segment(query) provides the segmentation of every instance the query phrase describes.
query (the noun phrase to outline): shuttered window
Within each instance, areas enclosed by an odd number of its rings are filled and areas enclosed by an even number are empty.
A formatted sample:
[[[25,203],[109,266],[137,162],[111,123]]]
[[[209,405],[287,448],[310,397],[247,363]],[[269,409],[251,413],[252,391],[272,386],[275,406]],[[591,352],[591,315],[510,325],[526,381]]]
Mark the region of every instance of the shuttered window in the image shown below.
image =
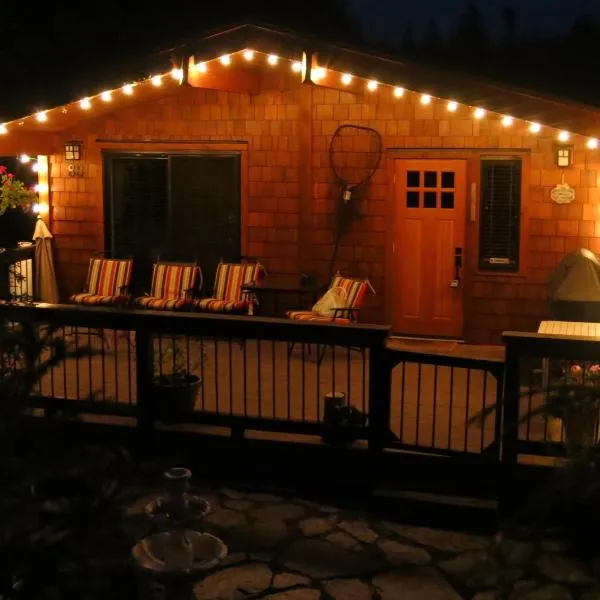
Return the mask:
[[[518,159],[486,159],[481,162],[480,232],[479,247],[479,269],[489,271],[515,272],[519,270],[521,193],[522,162]]]

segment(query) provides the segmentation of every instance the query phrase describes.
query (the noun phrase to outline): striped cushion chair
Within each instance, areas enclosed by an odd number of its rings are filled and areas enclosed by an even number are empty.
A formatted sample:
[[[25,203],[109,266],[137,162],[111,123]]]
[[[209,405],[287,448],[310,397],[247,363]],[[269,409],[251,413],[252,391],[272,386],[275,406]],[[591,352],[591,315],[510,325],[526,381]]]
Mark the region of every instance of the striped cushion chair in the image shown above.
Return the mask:
[[[293,320],[328,323],[347,324],[357,322],[362,304],[368,291],[375,293],[373,288],[368,278],[355,278],[345,277],[338,273],[332,280],[327,290],[340,287],[345,291],[346,306],[333,309],[331,316],[323,316],[316,313],[311,310],[295,310],[287,312],[287,317]]]
[[[239,263],[222,263],[218,265],[215,278],[213,297],[194,300],[194,308],[201,312],[248,314],[254,302],[252,297],[244,294],[241,285],[259,280],[264,274],[264,268],[259,262]]]
[[[153,273],[150,295],[136,298],[134,303],[137,307],[155,310],[181,310],[190,307],[194,292],[201,288],[202,280],[201,268],[196,263],[182,263],[156,262],[153,267]]]
[[[86,290],[82,293],[76,294],[70,297],[70,301],[77,304],[110,306],[125,303],[128,299],[128,290],[131,280],[133,265],[133,259],[119,259],[91,258],[88,271]]]

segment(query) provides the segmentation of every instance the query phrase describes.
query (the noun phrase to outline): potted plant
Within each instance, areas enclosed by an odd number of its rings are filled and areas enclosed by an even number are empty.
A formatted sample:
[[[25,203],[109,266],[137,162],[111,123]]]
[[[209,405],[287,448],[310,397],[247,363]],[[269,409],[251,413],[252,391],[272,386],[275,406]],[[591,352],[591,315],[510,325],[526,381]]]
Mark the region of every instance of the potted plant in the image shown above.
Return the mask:
[[[19,232],[23,229],[23,225],[20,220],[26,219],[25,209],[32,208],[34,204],[38,202],[38,197],[35,191],[26,187],[23,182],[15,178],[13,174],[8,172],[6,166],[0,165],[0,216],[9,217],[8,222],[4,223],[5,237],[7,238],[1,241],[9,247],[16,247],[19,240]]]
[[[327,426],[327,430],[322,437],[323,441],[328,444],[351,444],[360,436],[367,424],[367,415],[362,412],[354,406],[347,404],[346,399],[344,394],[340,392],[331,392],[325,396],[324,424]]]
[[[152,399],[156,416],[164,422],[175,422],[187,413],[193,411],[202,380],[200,375],[195,373],[205,360],[205,349],[193,339],[188,339],[184,336],[170,336],[155,339],[154,348],[154,371]]]

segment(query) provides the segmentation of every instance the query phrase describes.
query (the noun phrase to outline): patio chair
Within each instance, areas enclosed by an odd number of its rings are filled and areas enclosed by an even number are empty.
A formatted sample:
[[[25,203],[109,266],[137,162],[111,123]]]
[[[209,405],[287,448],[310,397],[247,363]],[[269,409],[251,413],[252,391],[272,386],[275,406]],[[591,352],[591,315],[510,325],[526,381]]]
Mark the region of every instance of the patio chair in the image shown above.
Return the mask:
[[[216,271],[213,296],[209,298],[204,298],[193,301],[194,309],[200,312],[235,314],[251,314],[256,301],[254,297],[244,293],[242,289],[243,284],[261,279],[266,273],[264,266],[257,261],[233,263],[220,262]]]
[[[375,291],[368,278],[346,277],[338,272],[331,281],[325,293],[333,289],[340,288],[344,291],[345,306],[336,307],[331,309],[329,316],[319,314],[313,310],[292,310],[287,312],[287,317],[292,320],[309,322],[332,323],[343,325],[358,322],[361,308],[365,297],[368,292],[375,294]],[[318,359],[319,365],[323,358],[327,345],[320,352]],[[291,354],[296,343],[292,343],[289,348],[289,353]],[[308,351],[310,353],[311,348],[309,344]]]
[[[196,263],[183,263],[158,261],[153,265],[153,270],[150,294],[136,298],[134,301],[135,307],[153,310],[183,310],[190,307],[194,296],[202,288],[202,270]]]
[[[133,259],[111,259],[103,257],[92,257],[89,264],[86,287],[82,293],[75,294],[70,297],[70,302],[77,304],[88,305],[113,306],[125,304],[129,298],[129,289],[133,268]]]

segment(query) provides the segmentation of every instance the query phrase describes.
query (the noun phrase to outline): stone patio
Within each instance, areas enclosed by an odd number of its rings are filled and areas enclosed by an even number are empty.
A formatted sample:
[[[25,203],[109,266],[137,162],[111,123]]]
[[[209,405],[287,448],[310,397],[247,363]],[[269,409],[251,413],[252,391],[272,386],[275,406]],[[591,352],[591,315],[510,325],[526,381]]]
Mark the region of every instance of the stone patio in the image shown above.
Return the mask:
[[[301,499],[234,489],[195,488],[195,493],[202,493],[212,505],[212,511],[198,527],[221,537],[228,544],[229,554],[222,564],[195,582],[192,595],[198,600],[463,600],[600,600],[600,565],[585,564],[568,557],[561,542],[548,540],[540,542],[501,540],[466,533],[443,531],[374,519],[365,514]],[[129,508],[127,525],[132,536],[146,535],[148,524],[142,516],[142,508],[149,498],[145,496]]]

